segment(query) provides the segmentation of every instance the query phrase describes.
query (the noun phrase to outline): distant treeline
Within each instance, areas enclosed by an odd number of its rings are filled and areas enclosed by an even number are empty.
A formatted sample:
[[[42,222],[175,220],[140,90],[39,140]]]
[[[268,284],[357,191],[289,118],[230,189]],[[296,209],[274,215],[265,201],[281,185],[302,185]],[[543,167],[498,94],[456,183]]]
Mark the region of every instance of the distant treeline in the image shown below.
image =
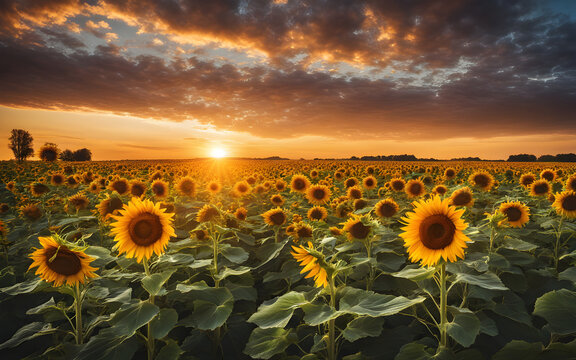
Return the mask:
[[[545,155],[538,157],[531,154],[526,154],[510,155],[507,161],[510,162],[576,162],[576,154],[572,153],[567,154]]]

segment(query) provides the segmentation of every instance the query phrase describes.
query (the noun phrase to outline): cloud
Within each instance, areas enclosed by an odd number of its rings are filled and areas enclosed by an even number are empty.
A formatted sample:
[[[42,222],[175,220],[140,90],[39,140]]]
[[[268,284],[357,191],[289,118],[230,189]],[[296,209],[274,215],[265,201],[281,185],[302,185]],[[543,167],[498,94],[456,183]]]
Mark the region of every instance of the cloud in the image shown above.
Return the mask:
[[[149,146],[133,144],[125,143],[118,143],[117,146],[130,148],[146,150],[155,150],[153,151],[160,150],[167,151],[172,150],[176,150],[180,149],[179,147],[171,146]]]

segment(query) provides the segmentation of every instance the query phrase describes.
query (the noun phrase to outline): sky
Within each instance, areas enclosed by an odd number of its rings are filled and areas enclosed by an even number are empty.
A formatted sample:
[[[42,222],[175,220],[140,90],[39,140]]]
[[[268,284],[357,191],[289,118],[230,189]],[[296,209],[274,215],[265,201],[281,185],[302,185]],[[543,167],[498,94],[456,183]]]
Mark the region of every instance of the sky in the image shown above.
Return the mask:
[[[506,159],[510,154],[528,153],[538,155],[576,152],[576,0],[229,0],[193,1],[179,0],[20,1],[0,0],[0,136],[7,144],[0,147],[0,161],[14,157],[7,146],[10,129],[25,129],[33,135],[36,149],[46,142],[56,143],[62,149],[90,148],[95,160],[191,158],[209,156],[218,148],[235,157],[341,158],[352,156],[406,154],[443,159],[476,156],[486,159]]]

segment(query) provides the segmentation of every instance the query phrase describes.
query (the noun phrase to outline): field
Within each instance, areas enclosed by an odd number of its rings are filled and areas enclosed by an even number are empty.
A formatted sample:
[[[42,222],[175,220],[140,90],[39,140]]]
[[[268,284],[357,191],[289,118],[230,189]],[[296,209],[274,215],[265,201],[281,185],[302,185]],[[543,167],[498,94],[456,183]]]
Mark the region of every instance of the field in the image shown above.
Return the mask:
[[[0,162],[0,219],[3,230],[0,278],[0,358],[5,359],[220,359],[576,359],[576,220],[576,165],[569,163],[264,161],[213,159],[182,161],[66,162]]]

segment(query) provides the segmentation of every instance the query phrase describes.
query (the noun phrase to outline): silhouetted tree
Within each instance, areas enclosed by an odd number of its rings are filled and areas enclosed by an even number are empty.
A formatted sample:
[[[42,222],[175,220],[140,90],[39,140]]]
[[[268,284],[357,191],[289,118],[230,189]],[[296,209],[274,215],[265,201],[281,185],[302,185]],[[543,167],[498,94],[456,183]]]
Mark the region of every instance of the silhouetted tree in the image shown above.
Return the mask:
[[[73,156],[74,161],[91,161],[92,154],[90,150],[86,148],[84,148],[74,151]]]
[[[59,156],[59,159],[63,161],[74,161],[74,154],[71,150],[67,149],[63,151],[62,151]]]
[[[552,155],[543,155],[538,158],[539,163],[540,162],[553,162],[557,161],[557,160],[556,156]]]
[[[13,129],[11,132],[9,148],[13,151],[16,161],[22,161],[29,157],[33,155],[34,152],[32,147],[33,139],[29,132],[21,129]]]
[[[508,159],[506,160],[509,162],[533,162],[537,160],[536,156],[535,155],[527,154],[520,154],[516,155],[510,155]]]
[[[557,154],[556,157],[556,161],[561,162],[576,162],[576,154],[572,153],[568,153],[570,154]]]

